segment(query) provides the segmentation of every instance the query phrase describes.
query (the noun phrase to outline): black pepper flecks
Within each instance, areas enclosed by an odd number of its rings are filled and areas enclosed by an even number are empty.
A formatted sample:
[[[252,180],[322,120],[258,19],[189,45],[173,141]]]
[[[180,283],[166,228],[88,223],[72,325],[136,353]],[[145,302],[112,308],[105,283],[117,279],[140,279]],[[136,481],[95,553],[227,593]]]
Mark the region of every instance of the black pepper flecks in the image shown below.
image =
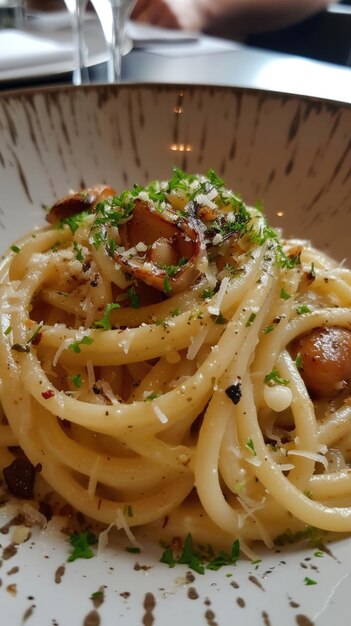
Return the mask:
[[[238,382],[234,383],[228,387],[225,391],[227,395],[233,403],[234,405],[238,404],[241,398],[242,393],[241,390],[241,381],[236,381]]]

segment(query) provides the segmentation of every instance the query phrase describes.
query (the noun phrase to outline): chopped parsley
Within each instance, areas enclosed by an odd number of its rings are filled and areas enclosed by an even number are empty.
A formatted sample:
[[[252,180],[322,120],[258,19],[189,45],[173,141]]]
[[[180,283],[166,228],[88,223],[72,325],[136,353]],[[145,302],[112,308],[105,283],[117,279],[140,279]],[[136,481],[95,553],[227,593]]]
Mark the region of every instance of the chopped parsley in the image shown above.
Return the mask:
[[[184,257],[181,257],[176,265],[169,265],[159,264],[158,267],[165,271],[164,284],[164,292],[167,294],[171,292],[172,288],[168,277],[175,277],[182,267],[187,263],[188,259]]]
[[[130,306],[133,308],[140,308],[140,300],[138,294],[137,294],[134,286],[132,286],[128,291],[128,295],[130,303]]]
[[[9,325],[4,332],[5,336],[9,335],[12,330],[12,326],[10,325]]]
[[[92,338],[88,336],[84,336],[81,340],[78,340],[70,344],[69,343],[68,349],[69,349],[76,353],[80,353],[81,351],[81,345],[90,345],[94,342]]]
[[[253,456],[256,456],[256,452],[253,441],[250,437],[245,445],[245,446],[250,452]]]
[[[277,536],[274,540],[274,545],[279,546],[294,544],[302,541],[307,540],[309,547],[322,549],[325,538],[328,532],[312,526],[308,526],[307,529],[295,532],[288,528],[285,532]]]
[[[274,369],[271,372],[264,377],[264,383],[267,384],[272,383],[280,385],[288,385],[290,381],[282,378],[279,374],[278,370]]]
[[[280,298],[286,300],[290,299],[291,298],[291,294],[289,294],[283,287],[280,292]]]
[[[59,228],[63,228],[64,226],[68,226],[73,234],[77,231],[80,226],[86,219],[89,215],[89,212],[84,211],[69,217],[63,218],[60,220],[57,227]]]
[[[95,545],[98,540],[95,534],[89,531],[85,531],[81,533],[73,533],[69,535],[69,539],[70,543],[73,548],[71,555],[67,559],[68,562],[72,562],[80,558],[88,559],[93,557],[94,553],[90,547],[91,545]]]
[[[169,281],[169,277],[167,273],[166,274],[164,278],[164,285],[163,287],[164,291],[166,294],[170,293],[172,289]]]
[[[125,505],[123,511],[123,512],[125,516],[130,518],[134,516],[134,514],[133,509],[131,505]]]
[[[314,556],[318,558],[324,557],[325,556],[325,552],[321,550],[318,550],[314,552]]]
[[[155,399],[161,395],[162,394],[158,393],[153,392],[144,398],[144,401],[151,401]]]
[[[180,310],[179,306],[175,307],[171,312],[171,316],[174,317],[179,316],[180,314]]]
[[[82,251],[82,247],[75,241],[73,241],[73,246],[75,253],[75,257],[79,262],[83,263],[84,259],[84,257]]]
[[[83,380],[81,374],[79,374],[71,376],[71,379],[74,385],[77,389],[81,388],[82,385],[84,381]]]
[[[298,369],[303,369],[303,366],[301,353],[297,353],[297,354],[294,361],[295,365]]]
[[[17,254],[20,252],[20,248],[19,247],[15,245],[11,245],[10,248],[11,251]]]
[[[250,327],[254,321],[257,315],[256,313],[252,312],[249,317],[245,325],[246,327]]]
[[[231,552],[229,553],[221,551],[210,560],[203,558],[199,552],[194,548],[192,536],[189,532],[185,539],[182,552],[178,558],[175,557],[171,548],[167,547],[164,551],[160,559],[160,562],[165,563],[171,568],[178,564],[185,564],[189,566],[189,568],[200,574],[205,574],[206,569],[216,571],[224,566],[231,565],[235,565],[240,555],[240,547],[239,540],[235,540],[232,545]]]
[[[232,547],[230,554],[223,551],[220,551],[218,555],[211,560],[207,566],[207,569],[213,570],[215,571],[221,568],[222,566],[235,564],[239,558],[240,554],[240,545],[238,539],[233,542]]]
[[[41,333],[42,327],[43,329],[43,324],[39,324],[27,341],[27,343],[36,344],[39,342],[39,337]]]
[[[268,334],[274,330],[274,326],[272,325],[268,325],[262,330],[263,334]]]
[[[212,298],[214,294],[214,290],[212,289],[206,289],[202,292],[201,297],[204,299],[210,299]]]
[[[314,281],[316,278],[316,273],[314,264],[312,261],[311,266],[309,273],[309,276],[310,280]]]
[[[308,577],[305,577],[304,580],[305,585],[309,586],[314,585],[318,584],[317,583],[317,581]]]
[[[299,315],[310,313],[311,313],[311,309],[306,305],[305,304],[298,306],[296,309],[296,313]]]
[[[105,330],[111,330],[111,326],[110,315],[112,310],[119,309],[120,305],[117,303],[111,303],[106,305],[104,315],[102,319],[95,322],[94,321],[93,327],[96,328],[101,328]]]

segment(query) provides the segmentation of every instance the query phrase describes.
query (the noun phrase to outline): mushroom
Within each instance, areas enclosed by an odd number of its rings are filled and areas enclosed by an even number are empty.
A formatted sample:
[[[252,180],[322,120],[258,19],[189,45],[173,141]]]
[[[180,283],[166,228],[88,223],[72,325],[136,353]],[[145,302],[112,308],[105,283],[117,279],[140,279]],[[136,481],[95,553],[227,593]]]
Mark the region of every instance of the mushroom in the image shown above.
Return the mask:
[[[46,220],[51,224],[57,224],[60,220],[69,218],[84,211],[93,211],[98,203],[109,198],[114,197],[116,193],[115,189],[107,185],[96,185],[96,186],[88,189],[84,189],[78,192],[72,193],[57,201],[51,208],[46,217]]]
[[[319,327],[295,339],[290,346],[290,353],[294,359],[300,353],[302,365],[301,375],[310,394],[314,397],[333,398],[348,386],[351,380],[351,331],[347,329],[338,327]]]
[[[122,267],[125,271],[148,285],[166,293],[176,293],[185,289],[197,279],[201,271],[201,261],[206,260],[206,250],[201,231],[197,222],[194,218],[188,218],[180,216],[169,208],[159,211],[147,202],[137,199],[133,211],[133,218],[119,227],[119,234],[121,246],[114,251],[114,258]]]

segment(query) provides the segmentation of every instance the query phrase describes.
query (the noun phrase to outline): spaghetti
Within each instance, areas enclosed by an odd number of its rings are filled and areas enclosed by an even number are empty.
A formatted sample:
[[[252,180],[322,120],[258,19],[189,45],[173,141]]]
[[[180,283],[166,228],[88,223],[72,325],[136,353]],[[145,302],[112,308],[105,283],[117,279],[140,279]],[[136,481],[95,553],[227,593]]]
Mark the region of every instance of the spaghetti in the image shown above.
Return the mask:
[[[102,523],[127,529],[145,524],[165,536],[192,534],[196,541],[226,546],[238,537],[245,548],[253,540],[263,540],[267,545],[288,528],[294,533],[311,526],[330,531],[351,531],[351,473],[350,469],[351,415],[348,381],[351,376],[351,273],[303,240],[283,240],[268,225],[259,208],[248,208],[212,170],[205,176],[191,176],[175,169],[171,179],[117,194],[110,186],[73,194],[55,204],[48,216],[51,225],[28,234],[7,252],[1,266],[1,321],[0,344],[1,396],[4,417],[0,429],[0,456],[3,469],[12,465],[18,445],[51,488],[82,513]],[[310,380],[321,380],[320,388],[311,387]]]

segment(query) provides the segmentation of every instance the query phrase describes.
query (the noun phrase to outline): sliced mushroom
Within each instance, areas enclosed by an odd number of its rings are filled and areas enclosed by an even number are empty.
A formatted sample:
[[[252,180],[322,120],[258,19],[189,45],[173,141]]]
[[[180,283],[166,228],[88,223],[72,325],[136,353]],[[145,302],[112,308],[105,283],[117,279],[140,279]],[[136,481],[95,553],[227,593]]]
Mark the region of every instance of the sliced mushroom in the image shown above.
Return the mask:
[[[157,210],[150,204],[140,200],[136,200],[132,219],[119,227],[119,234],[124,250],[117,249],[114,254],[115,260],[123,267],[124,271],[132,275],[150,286],[167,293],[174,293],[184,290],[195,281],[200,274],[200,262],[206,254],[206,250],[201,231],[195,219],[182,217],[168,208],[161,212]]]
[[[70,194],[59,200],[52,206],[45,219],[51,224],[55,224],[62,220],[73,216],[84,211],[91,211],[95,209],[96,205],[100,202],[116,195],[116,190],[107,185],[98,185],[92,188],[86,189]]]
[[[347,329],[338,327],[325,327],[314,329],[296,339],[290,346],[290,353],[294,359],[300,353],[302,363],[301,374],[308,390],[312,397],[333,398],[348,386],[351,380],[351,331]]]

